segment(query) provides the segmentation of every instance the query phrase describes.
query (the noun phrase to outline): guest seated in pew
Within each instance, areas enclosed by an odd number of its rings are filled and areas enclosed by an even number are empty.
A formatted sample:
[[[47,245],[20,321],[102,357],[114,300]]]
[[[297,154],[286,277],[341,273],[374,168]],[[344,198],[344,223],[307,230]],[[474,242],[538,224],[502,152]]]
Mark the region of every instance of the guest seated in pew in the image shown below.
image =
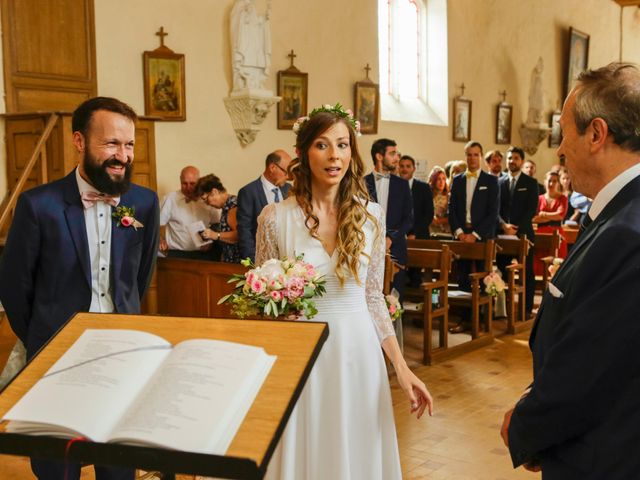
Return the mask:
[[[444,170],[440,166],[435,166],[430,173],[428,182],[431,188],[433,198],[434,214],[433,221],[430,226],[430,235],[433,237],[451,237],[451,232],[448,215],[449,189],[447,183],[447,178]]]
[[[537,233],[548,233],[558,230],[562,236],[561,222],[565,217],[567,209],[568,199],[562,192],[559,173],[554,172],[548,172],[545,177],[545,181],[546,193],[539,196],[537,212],[532,221],[537,224]],[[537,275],[542,275],[543,263],[540,258],[555,254],[555,252],[542,252],[536,250],[534,261],[534,273]],[[567,244],[561,237],[560,246],[558,252],[558,257],[565,258],[567,254]]]
[[[202,238],[222,242],[222,248],[221,261],[229,263],[240,263],[240,256],[238,245],[237,212],[237,197],[228,193],[216,175],[210,174],[200,178],[196,187],[196,193],[207,205],[221,209],[219,228],[216,232],[210,228],[206,228],[201,234]]]
[[[563,220],[563,224],[572,225],[578,225],[578,221],[581,215],[580,211],[575,209],[572,205],[570,199],[573,194],[573,188],[570,175],[567,169],[563,169],[560,173],[560,184],[562,188],[563,193],[568,199],[567,211]]]

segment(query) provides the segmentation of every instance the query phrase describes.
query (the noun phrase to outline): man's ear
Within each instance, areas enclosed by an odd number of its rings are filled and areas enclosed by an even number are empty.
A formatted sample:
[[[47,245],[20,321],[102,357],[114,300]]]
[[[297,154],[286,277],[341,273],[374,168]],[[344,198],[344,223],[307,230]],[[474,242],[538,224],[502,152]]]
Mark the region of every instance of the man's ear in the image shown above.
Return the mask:
[[[590,123],[588,133],[592,151],[598,150],[603,147],[605,143],[610,132],[607,124],[605,120],[599,117],[595,117]]]
[[[79,153],[83,153],[85,151],[86,145],[86,140],[84,136],[81,132],[77,131],[75,131],[72,136],[72,140],[74,145],[76,149]]]

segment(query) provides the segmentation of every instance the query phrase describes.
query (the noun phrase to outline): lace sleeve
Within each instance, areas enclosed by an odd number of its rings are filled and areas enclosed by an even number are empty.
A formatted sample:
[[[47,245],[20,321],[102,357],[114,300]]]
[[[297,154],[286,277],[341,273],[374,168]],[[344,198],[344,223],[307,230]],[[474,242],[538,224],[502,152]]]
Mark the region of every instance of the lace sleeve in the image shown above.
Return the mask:
[[[380,342],[389,336],[396,334],[388,312],[382,290],[383,286],[385,257],[385,235],[386,227],[382,208],[378,208],[373,212],[377,219],[379,233],[374,239],[370,262],[367,273],[365,289],[366,293],[366,302]]]
[[[256,235],[256,242],[255,265],[261,265],[267,260],[273,258],[280,258],[278,247],[278,242],[275,204],[270,204],[264,208],[258,218],[258,223]]]

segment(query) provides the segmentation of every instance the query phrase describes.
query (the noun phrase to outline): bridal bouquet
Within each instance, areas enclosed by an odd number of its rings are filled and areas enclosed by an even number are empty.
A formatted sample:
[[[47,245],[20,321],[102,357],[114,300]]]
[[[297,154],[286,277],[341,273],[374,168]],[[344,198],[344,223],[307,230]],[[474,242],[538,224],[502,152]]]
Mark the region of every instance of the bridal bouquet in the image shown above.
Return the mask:
[[[500,272],[495,269],[487,275],[483,280],[483,282],[485,285],[485,292],[494,297],[496,297],[505,290],[506,286],[501,276]]]
[[[403,312],[402,306],[399,300],[399,294],[394,288],[391,293],[385,296],[385,302],[390,316],[393,321],[395,321],[400,318]]]
[[[231,304],[231,312],[241,318],[260,315],[273,318],[301,314],[310,319],[318,313],[313,300],[317,296],[322,296],[325,292],[325,280],[317,273],[312,265],[303,261],[303,254],[293,259],[286,258],[281,260],[275,259],[267,260],[263,265],[256,267],[248,258],[242,261],[243,265],[252,268],[244,274],[236,274],[231,276],[229,283],[236,283],[233,293],[220,298],[218,304],[226,303]]]

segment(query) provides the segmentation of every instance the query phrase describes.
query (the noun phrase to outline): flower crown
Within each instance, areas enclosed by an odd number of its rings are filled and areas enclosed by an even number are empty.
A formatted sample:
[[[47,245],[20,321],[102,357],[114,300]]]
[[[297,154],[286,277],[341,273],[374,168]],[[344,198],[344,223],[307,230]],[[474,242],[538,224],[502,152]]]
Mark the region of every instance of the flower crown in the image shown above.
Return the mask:
[[[330,113],[347,120],[355,131],[358,137],[361,135],[360,128],[360,122],[354,118],[353,110],[349,109],[345,109],[340,103],[336,103],[334,107],[328,104],[313,109],[308,116],[299,117],[293,125],[293,132],[297,135],[306,122],[315,115],[322,112]]]

